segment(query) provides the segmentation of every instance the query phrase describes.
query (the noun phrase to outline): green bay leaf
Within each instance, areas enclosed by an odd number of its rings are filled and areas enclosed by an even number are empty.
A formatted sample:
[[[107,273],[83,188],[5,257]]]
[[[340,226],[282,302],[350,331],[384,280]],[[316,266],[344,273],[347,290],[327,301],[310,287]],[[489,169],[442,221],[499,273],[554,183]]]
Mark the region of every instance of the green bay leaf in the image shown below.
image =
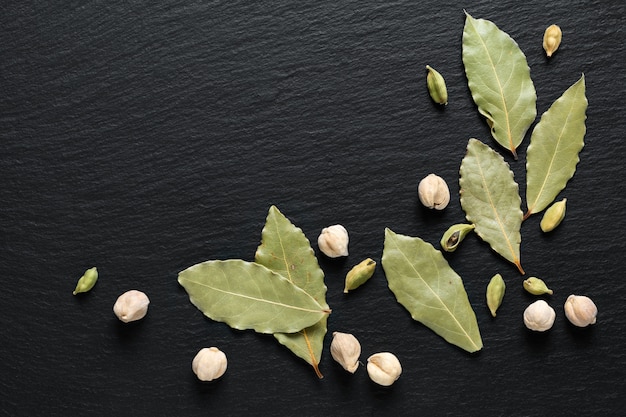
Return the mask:
[[[448,342],[470,352],[474,352],[483,348],[477,321],[461,279],[448,264],[443,255],[430,244],[418,238],[398,234],[386,228],[382,264],[390,288],[399,303],[406,308],[414,319],[424,324]]]
[[[467,148],[467,152],[461,163],[459,184],[460,188],[460,201],[468,221],[475,225],[475,232],[499,254],[517,266],[518,270],[523,274],[520,258],[520,251],[521,237],[520,231],[523,215],[521,208],[521,199],[519,195],[519,188],[508,165],[501,156],[488,146],[476,139],[470,139]]]
[[[579,160],[579,154],[584,145],[586,111],[588,103],[585,91],[585,80],[583,75],[559,97],[543,115],[533,131],[527,153],[527,181],[526,198],[527,210],[526,217],[544,210],[557,196],[565,187],[574,174]]]
[[[309,241],[301,230],[288,220],[276,207],[272,206],[269,210],[265,225],[262,232],[262,241],[255,254],[255,261],[281,275],[313,297],[324,309],[329,309],[325,299],[326,293],[326,287],[324,283],[324,274],[319,265]],[[292,352],[312,365],[316,373],[321,377],[318,366],[321,359],[324,339],[327,329],[326,316],[315,324],[295,333],[275,333],[274,335],[279,342],[289,348]]]
[[[272,334],[278,332],[297,332],[318,322],[328,315],[328,309],[320,305],[314,298],[285,278],[262,265],[241,260],[205,261],[179,272],[178,281],[186,290],[192,303],[208,317],[214,320],[224,322],[235,329],[252,329],[258,332]]]
[[[502,31],[492,22],[484,19],[475,19],[466,13],[462,44],[462,57],[470,91],[480,113],[486,117],[493,137],[502,146],[510,150],[517,159],[516,149],[521,143],[529,127],[536,117],[536,92],[530,74],[530,70],[525,56],[515,41],[506,33]]]

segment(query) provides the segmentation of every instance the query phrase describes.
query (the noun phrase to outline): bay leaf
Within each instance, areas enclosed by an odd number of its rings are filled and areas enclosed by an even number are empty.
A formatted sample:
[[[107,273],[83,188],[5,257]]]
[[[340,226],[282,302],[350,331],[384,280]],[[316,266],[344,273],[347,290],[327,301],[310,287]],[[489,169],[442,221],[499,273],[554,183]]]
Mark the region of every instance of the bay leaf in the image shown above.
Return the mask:
[[[461,278],[449,265],[441,253],[430,244],[419,238],[397,234],[386,228],[382,264],[388,283],[398,302],[406,308],[414,319],[424,324],[448,342],[470,352],[475,352],[483,347],[476,317],[470,303]]]
[[[520,260],[520,252],[521,236],[520,229],[523,217],[518,185],[509,166],[500,155],[488,146],[476,139],[470,139],[467,148],[467,152],[461,163],[459,184],[460,188],[460,201],[468,221],[475,225],[475,232],[499,254],[517,266],[520,273],[524,274]]]
[[[584,146],[586,111],[588,103],[585,91],[585,80],[583,75],[558,98],[542,116],[539,122],[533,130],[527,152],[527,183],[526,196],[527,212],[525,216],[540,212],[553,202],[559,193],[573,176],[579,161],[579,154]]]
[[[282,276],[259,264],[235,259],[229,260],[206,261],[192,266],[179,273],[178,281],[186,290],[192,303],[208,317],[214,320],[224,322],[235,329],[252,329],[258,332],[272,334],[278,332],[297,332],[318,322],[328,315],[329,310],[318,303],[314,298]]]
[[[530,69],[524,54],[514,40],[489,20],[477,19],[466,13],[462,44],[462,57],[470,91],[480,113],[485,116],[490,127],[493,138],[502,146],[510,150],[517,160],[516,149],[521,143],[529,127],[536,117],[536,92],[530,74]]]
[[[301,230],[288,220],[275,206],[271,206],[262,233],[262,241],[255,254],[255,261],[288,279],[292,283],[310,295],[325,309],[329,308],[325,299],[327,289],[324,283],[324,274],[319,265],[309,241]],[[321,359],[324,339],[327,329],[326,316],[313,325],[294,333],[274,333],[275,338],[299,357],[311,364],[318,376],[322,377],[318,366]]]

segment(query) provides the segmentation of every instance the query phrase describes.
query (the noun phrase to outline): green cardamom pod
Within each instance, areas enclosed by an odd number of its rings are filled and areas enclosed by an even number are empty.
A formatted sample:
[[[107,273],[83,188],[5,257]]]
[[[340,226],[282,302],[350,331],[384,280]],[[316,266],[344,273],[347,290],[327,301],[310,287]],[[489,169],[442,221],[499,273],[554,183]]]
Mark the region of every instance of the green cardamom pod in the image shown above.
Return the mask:
[[[350,270],[346,276],[345,283],[344,293],[348,293],[348,292],[357,288],[363,284],[373,276],[376,266],[376,262],[370,258],[368,258],[356,265]]]
[[[565,198],[558,202],[554,203],[551,207],[547,209],[540,223],[541,230],[544,232],[548,232],[554,229],[561,223],[565,216],[566,210],[566,203],[567,199]]]
[[[544,281],[535,277],[531,277],[523,281],[523,286],[525,290],[531,294],[536,295],[548,294],[552,295],[553,291],[547,287]]]
[[[456,250],[459,245],[466,235],[473,231],[475,227],[473,224],[454,224],[448,228],[448,230],[444,233],[440,242],[442,249],[448,252],[452,252]]]
[[[546,29],[544,33],[543,42],[543,47],[545,51],[548,58],[557,50],[560,45],[562,38],[562,32],[559,26],[555,24],[553,24]]]
[[[506,286],[504,280],[500,274],[495,274],[491,279],[487,287],[486,294],[487,306],[488,306],[493,317],[496,317],[496,311],[500,306],[502,302],[505,292]]]
[[[80,293],[86,292],[92,289],[95,285],[97,281],[98,277],[98,272],[96,267],[92,267],[94,268],[87,269],[83,275],[78,281],[75,290],[73,291],[73,295]]]
[[[434,102],[438,104],[446,105],[448,102],[448,95],[445,81],[442,75],[437,71],[428,65],[425,66],[428,71],[427,78],[427,84],[430,95]]]

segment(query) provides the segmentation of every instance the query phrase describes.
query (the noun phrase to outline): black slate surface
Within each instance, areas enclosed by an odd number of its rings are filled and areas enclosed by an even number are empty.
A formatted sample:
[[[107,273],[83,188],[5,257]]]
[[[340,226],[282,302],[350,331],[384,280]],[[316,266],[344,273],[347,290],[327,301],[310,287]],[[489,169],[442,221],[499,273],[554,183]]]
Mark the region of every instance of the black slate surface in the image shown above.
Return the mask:
[[[0,7],[0,277],[3,285],[0,294],[0,414],[9,416],[124,415],[142,416],[259,415],[448,415],[452,416],[623,415],[625,376],[624,183],[626,63],[625,42],[626,5],[622,1],[380,2],[371,1],[263,2],[94,1],[4,2]],[[465,219],[458,200],[458,170],[469,137],[477,137],[500,151],[470,97],[460,57],[465,8],[472,16],[491,20],[515,39],[526,55],[537,91],[539,115],[584,73],[589,101],[586,142],[576,174],[561,196],[569,198],[567,218],[557,230],[546,236],[539,229],[540,216],[532,216],[522,227],[522,261],[528,274],[543,277],[556,293],[547,299],[557,312],[555,327],[545,335],[526,331],[520,315],[533,298],[522,290],[520,274],[473,235],[447,260],[463,278],[481,329],[485,349],[473,356],[453,347],[416,321],[393,299],[381,267],[369,283],[352,294],[342,294],[344,273],[367,256],[380,261],[385,227],[435,243],[449,225]],[[321,369],[326,378],[318,380],[312,369],[269,336],[232,330],[224,324],[206,320],[175,281],[180,270],[206,259],[253,258],[267,211],[273,203],[314,242],[323,226],[343,223],[351,234],[350,257],[338,260],[318,256],[326,277],[331,313]],[[393,351],[405,370],[395,385],[387,389],[371,384],[363,367],[351,376],[333,362],[328,350],[332,331],[353,332],[363,345],[362,362],[375,351]],[[219,346],[230,358],[225,377],[211,384],[199,383],[190,369],[192,356],[204,346]],[[420,208],[416,192],[418,180],[432,171],[447,179],[454,198],[440,214]],[[147,292],[152,302],[143,321],[124,326],[110,310],[117,296],[132,287]],[[565,319],[561,305],[570,293],[590,295],[599,307],[598,324],[589,329],[574,329]],[[426,63],[440,70],[448,83],[450,103],[443,111],[430,101],[425,87]],[[497,318],[492,319],[484,302],[484,287],[495,272],[503,274],[509,289]],[[548,61],[541,47],[542,31],[555,22],[564,32],[561,49]],[[101,278],[91,293],[72,297],[75,280],[90,266],[98,266]],[[524,196],[526,137],[516,161],[506,155]]]

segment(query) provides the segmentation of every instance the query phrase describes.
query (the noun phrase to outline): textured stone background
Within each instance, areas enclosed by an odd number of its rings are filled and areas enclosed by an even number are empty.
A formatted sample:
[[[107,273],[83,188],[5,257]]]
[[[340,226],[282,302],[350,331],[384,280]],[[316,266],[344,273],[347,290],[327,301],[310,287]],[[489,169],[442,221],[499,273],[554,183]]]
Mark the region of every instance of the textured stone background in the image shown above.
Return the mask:
[[[58,3],[5,1],[0,8],[0,312],[0,414],[13,416],[120,415],[300,415],[617,415],[624,404],[626,306],[624,302],[624,157],[626,70],[624,1],[393,1],[143,1],[89,0]],[[462,277],[480,325],[485,349],[472,356],[450,345],[410,317],[388,290],[382,267],[366,285],[348,296],[342,293],[344,273],[367,256],[380,261],[385,227],[435,243],[450,224],[464,221],[458,198],[458,170],[469,137],[477,137],[499,151],[469,94],[460,56],[465,9],[475,17],[489,19],[512,36],[526,55],[538,95],[539,116],[584,72],[589,102],[586,143],[577,172],[562,195],[568,198],[567,219],[549,236],[539,230],[540,215],[529,218],[522,226],[522,262],[528,274],[543,277],[556,292],[548,300],[558,313],[554,328],[547,334],[532,334],[523,327],[522,311],[534,298],[523,292],[519,272],[473,235],[447,260]],[[310,367],[270,337],[236,330],[204,318],[177,283],[177,272],[205,259],[253,258],[269,205],[274,204],[315,243],[321,228],[339,222],[351,232],[350,257],[340,260],[319,259],[325,274],[331,313],[321,369],[326,378],[318,380]],[[363,367],[351,376],[338,367],[327,352],[332,331],[354,332],[363,346],[362,361],[377,351],[394,351],[404,366],[403,376],[389,390],[371,384]],[[214,384],[199,384],[189,367],[196,351],[205,346],[219,346],[230,357],[228,373]],[[454,197],[442,214],[420,208],[416,192],[418,180],[432,171],[446,178]],[[147,318],[137,324],[122,325],[110,310],[117,296],[131,287],[145,291],[152,301]],[[567,324],[561,306],[570,293],[590,295],[600,308],[597,326],[580,331]],[[426,63],[441,71],[448,84],[450,103],[443,111],[430,101],[425,85]],[[497,319],[492,319],[484,302],[485,284],[496,271],[503,275],[509,288]],[[561,49],[548,61],[541,47],[543,30],[554,22],[563,28]],[[102,277],[92,292],[75,298],[71,293],[81,272],[95,264]],[[527,136],[515,161],[506,155],[524,197]]]

